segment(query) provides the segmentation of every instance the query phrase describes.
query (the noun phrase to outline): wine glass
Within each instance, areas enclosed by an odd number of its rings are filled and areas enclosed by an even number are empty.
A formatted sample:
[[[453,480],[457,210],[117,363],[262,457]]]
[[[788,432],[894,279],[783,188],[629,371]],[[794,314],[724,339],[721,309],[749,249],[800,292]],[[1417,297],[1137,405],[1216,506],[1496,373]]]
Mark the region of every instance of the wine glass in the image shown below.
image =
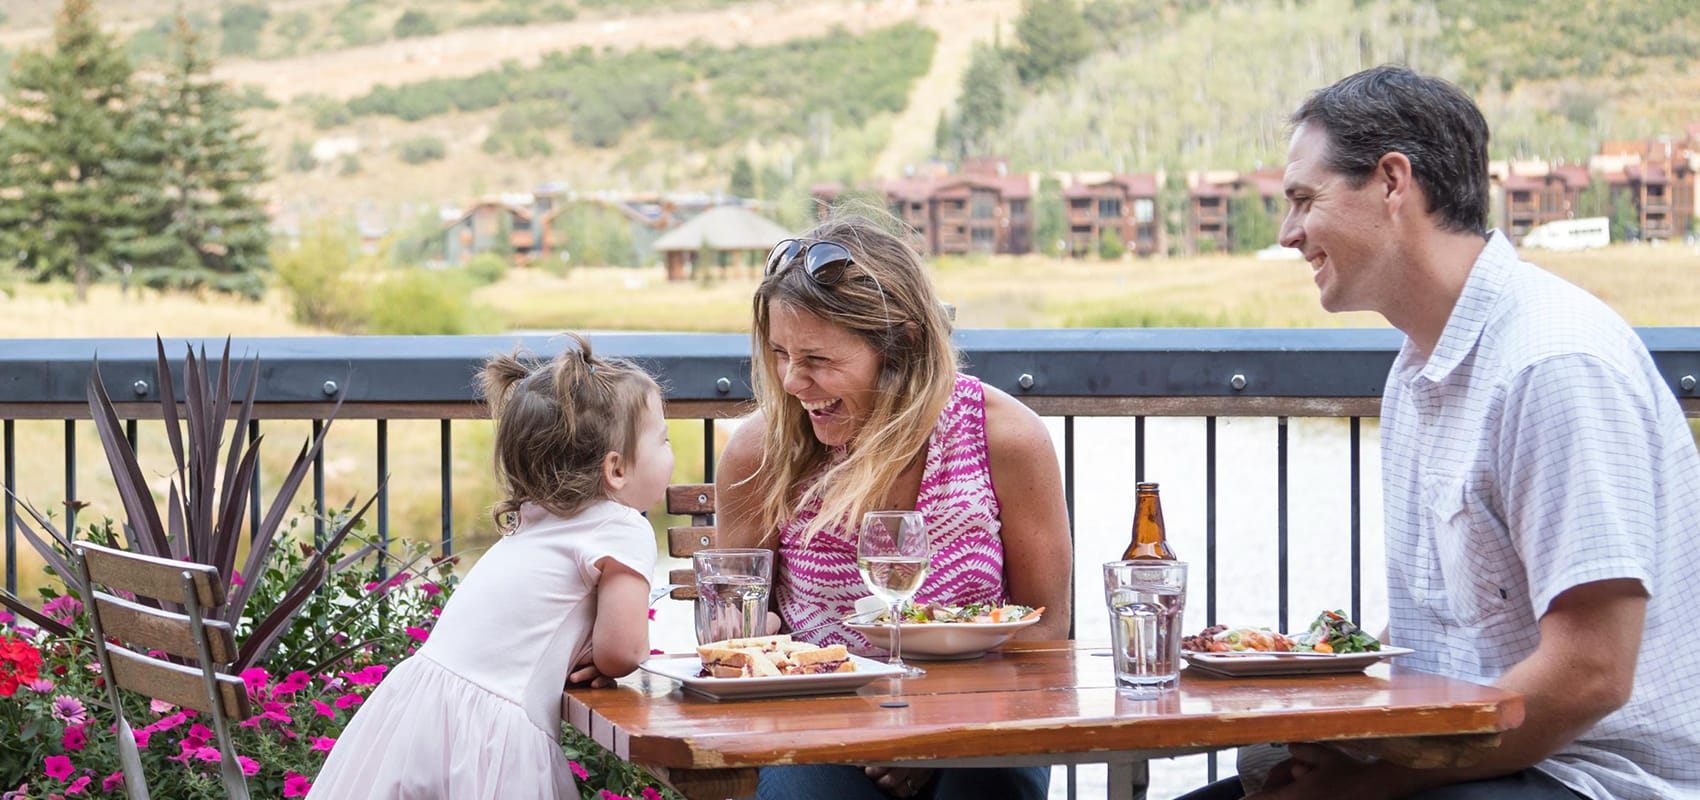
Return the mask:
[[[929,566],[929,547],[923,516],[919,511],[874,511],[864,515],[858,537],[857,564],[862,578],[872,592],[890,606],[892,632],[889,664],[903,670],[899,677],[912,677],[924,674],[924,670],[904,664],[901,658],[901,614],[903,606],[920,588]]]

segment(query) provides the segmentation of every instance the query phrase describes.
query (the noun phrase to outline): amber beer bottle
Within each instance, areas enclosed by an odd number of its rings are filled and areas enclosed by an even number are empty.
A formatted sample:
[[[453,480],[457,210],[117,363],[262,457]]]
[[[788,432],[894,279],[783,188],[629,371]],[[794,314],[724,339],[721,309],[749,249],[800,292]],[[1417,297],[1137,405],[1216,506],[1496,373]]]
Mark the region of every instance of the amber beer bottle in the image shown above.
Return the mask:
[[[1122,560],[1176,560],[1175,553],[1166,540],[1166,533],[1158,491],[1158,483],[1144,482],[1136,484],[1136,510],[1130,543],[1122,556]]]

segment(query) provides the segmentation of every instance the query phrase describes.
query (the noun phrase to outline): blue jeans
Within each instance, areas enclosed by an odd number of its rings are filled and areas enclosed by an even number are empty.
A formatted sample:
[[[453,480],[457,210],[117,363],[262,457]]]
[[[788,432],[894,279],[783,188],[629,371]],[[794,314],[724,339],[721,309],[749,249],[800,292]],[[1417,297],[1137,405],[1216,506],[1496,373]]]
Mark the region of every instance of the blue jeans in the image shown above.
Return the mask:
[[[1507,776],[1435,788],[1408,796],[1405,800],[1577,800],[1585,797],[1544,773],[1533,769],[1526,769]],[[1244,795],[1239,777],[1232,777],[1209,785],[1183,796],[1177,800],[1237,800]]]
[[[836,765],[801,765],[761,768],[756,800],[892,800],[890,796],[868,779],[861,766]],[[914,796],[921,800],[1044,800],[1048,795],[1050,767],[941,768],[935,772],[930,783]]]

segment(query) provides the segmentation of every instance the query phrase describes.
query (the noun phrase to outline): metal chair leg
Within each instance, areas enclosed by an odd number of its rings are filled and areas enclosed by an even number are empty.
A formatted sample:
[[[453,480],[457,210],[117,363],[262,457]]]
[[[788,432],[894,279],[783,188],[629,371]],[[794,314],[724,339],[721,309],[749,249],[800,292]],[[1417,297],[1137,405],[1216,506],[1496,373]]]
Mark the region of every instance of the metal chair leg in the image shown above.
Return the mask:
[[[1119,800],[1145,800],[1149,783],[1149,762],[1141,758],[1134,760],[1111,760],[1108,764],[1107,796]]]

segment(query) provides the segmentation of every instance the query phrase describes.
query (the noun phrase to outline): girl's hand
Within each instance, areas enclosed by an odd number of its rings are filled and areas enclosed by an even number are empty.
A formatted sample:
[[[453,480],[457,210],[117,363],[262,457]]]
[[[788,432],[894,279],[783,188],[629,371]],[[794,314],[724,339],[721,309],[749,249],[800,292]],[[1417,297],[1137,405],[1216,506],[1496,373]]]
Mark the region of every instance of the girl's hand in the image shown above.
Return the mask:
[[[614,679],[602,674],[593,663],[581,665],[568,674],[568,685],[588,683],[592,688],[608,688],[615,685]]]
[[[780,616],[776,613],[771,611],[766,613],[766,631],[767,635],[775,635],[781,633],[783,626],[783,622]]]

